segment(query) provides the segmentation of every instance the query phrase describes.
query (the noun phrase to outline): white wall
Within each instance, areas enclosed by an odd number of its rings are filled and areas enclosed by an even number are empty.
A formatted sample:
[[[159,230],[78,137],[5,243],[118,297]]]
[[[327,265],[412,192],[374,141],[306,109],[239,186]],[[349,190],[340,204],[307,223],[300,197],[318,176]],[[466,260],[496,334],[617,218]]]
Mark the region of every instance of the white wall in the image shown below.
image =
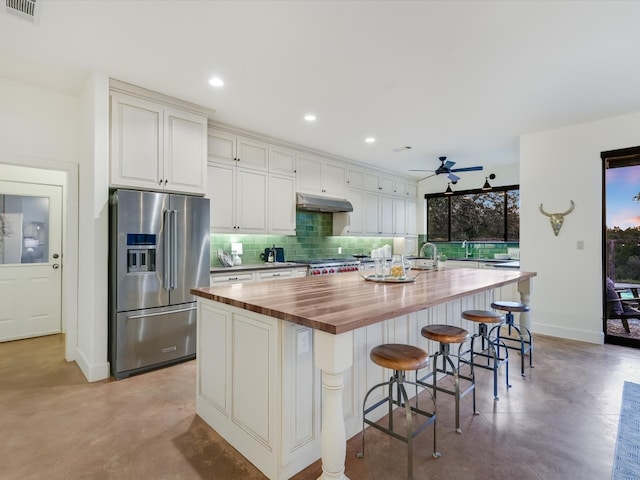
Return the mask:
[[[107,75],[93,74],[88,80],[81,94],[82,141],[81,146],[79,202],[79,266],[78,311],[79,317],[76,361],[89,381],[101,380],[109,377],[109,365],[107,359],[108,330],[108,214],[109,160],[109,85]]]
[[[108,187],[108,79],[101,75],[94,75],[89,78],[81,95],[76,96],[31,85],[22,81],[0,78],[0,163],[63,171],[70,184],[65,198],[67,243],[64,265],[65,272],[73,272],[64,284],[63,313],[66,322],[67,342],[66,360],[75,360],[90,381],[108,378],[107,347],[107,219],[106,215]],[[78,235],[78,223],[83,227]],[[82,259],[78,263],[78,250]]]
[[[596,343],[604,342],[602,319],[602,168],[600,152],[640,145],[640,113],[553,130],[525,135],[520,138],[521,269],[539,273],[532,281],[531,308],[532,328],[534,332]],[[539,212],[541,202],[547,212],[562,212],[569,208],[570,200],[575,201],[575,210],[567,216],[558,237],[554,236],[548,218]],[[577,250],[577,241],[584,241],[584,250]]]

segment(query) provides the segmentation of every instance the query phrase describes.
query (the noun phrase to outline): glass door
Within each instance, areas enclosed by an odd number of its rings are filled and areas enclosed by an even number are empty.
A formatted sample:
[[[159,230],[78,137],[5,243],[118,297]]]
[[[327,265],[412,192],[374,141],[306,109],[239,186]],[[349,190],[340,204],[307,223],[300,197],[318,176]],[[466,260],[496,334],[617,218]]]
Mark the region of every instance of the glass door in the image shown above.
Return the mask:
[[[604,177],[604,196],[605,208],[603,254],[603,267],[604,275],[603,284],[604,297],[603,313],[605,342],[631,346],[640,348],[640,170],[640,147],[636,148],[603,153]]]

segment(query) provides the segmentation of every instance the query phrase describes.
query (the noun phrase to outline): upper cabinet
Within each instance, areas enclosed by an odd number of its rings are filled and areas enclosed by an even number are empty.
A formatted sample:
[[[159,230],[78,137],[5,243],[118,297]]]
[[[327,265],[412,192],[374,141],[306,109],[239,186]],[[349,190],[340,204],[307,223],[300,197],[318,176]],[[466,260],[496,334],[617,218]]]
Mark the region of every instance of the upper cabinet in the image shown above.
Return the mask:
[[[346,191],[346,166],[334,162],[330,162],[310,155],[297,154],[297,191],[330,197],[344,198]]]
[[[207,195],[211,200],[210,217],[211,233],[230,233],[295,235],[295,152],[257,140],[210,127],[208,140],[209,186]]]
[[[111,95],[111,186],[136,188],[197,194],[204,194],[207,187],[207,115],[197,113],[136,96],[114,91]]]
[[[241,168],[236,165],[230,165],[218,162],[210,162],[208,166],[209,174],[209,184],[207,196],[210,200],[210,228],[212,233],[239,233],[262,234],[267,233],[267,215],[268,173],[258,170]]]
[[[296,152],[288,149],[277,146],[269,146],[269,169],[270,173],[295,176],[296,174]]]
[[[372,172],[365,172],[365,189],[368,191],[381,193],[386,194],[393,194],[393,190],[394,182],[393,178],[387,176]]]
[[[347,167],[347,189],[364,189],[365,180],[364,179],[364,172],[362,169],[351,167]]]
[[[262,170],[268,170],[268,144],[260,141],[214,129],[209,129],[208,136],[208,153],[209,161],[221,162],[231,164],[235,164],[244,168],[252,168]]]

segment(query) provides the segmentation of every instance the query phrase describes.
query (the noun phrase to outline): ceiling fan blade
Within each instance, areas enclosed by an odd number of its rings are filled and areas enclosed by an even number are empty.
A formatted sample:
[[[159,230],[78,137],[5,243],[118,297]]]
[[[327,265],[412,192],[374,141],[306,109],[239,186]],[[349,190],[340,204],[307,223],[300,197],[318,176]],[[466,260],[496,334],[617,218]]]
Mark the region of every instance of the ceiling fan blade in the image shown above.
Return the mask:
[[[417,181],[419,181],[426,180],[424,179],[430,178],[436,175],[435,172],[434,174],[421,178]]]
[[[475,171],[482,171],[484,167],[480,166],[477,166],[473,167],[466,167],[454,169],[449,170],[452,172],[456,172]]]
[[[446,169],[448,170],[451,169],[452,166],[455,165],[456,162],[450,161],[445,161],[442,166]]]
[[[450,179],[452,183],[456,183],[460,178],[452,173],[449,173],[448,175],[449,181]]]
[[[433,170],[416,169],[411,169],[408,171],[421,172],[436,172]]]

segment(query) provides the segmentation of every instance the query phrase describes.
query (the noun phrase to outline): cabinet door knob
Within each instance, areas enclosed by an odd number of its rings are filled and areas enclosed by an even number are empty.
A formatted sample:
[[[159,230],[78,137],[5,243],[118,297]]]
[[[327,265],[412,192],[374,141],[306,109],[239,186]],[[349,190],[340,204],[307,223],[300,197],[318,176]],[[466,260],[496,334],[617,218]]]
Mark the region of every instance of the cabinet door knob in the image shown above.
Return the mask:
[[[159,186],[161,186],[163,181],[161,178],[159,181]]]

